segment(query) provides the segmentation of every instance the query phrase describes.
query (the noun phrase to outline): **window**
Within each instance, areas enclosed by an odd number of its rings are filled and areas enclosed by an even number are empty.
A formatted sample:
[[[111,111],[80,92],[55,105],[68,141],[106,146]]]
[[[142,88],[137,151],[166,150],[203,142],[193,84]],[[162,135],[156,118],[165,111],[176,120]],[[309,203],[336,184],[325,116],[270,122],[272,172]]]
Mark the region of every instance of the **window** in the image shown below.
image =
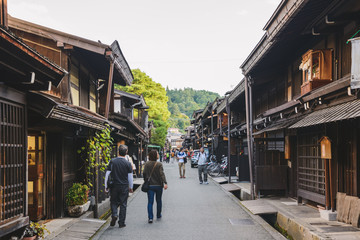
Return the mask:
[[[319,136],[316,134],[308,134],[306,135],[299,135],[298,140],[298,165],[299,163],[298,172],[298,180],[299,188],[305,190],[323,195],[325,194],[325,179],[324,160],[320,156],[320,151]]]
[[[25,130],[26,116],[24,106],[8,102],[4,100],[0,100],[0,177],[0,225],[4,224],[7,220],[15,218],[25,213],[24,199],[24,192],[26,189],[26,173],[26,165]]]
[[[117,99],[115,99],[114,102],[114,112],[117,113],[121,113],[121,99],[119,98]]]
[[[93,112],[97,112],[96,95],[96,81],[94,77],[92,76],[90,76],[90,93],[89,97],[90,105],[90,110]]]
[[[79,72],[79,68],[75,65],[76,61],[74,61],[74,64],[71,64],[70,75],[71,94],[72,98],[72,104],[78,106],[80,105],[80,89]]]

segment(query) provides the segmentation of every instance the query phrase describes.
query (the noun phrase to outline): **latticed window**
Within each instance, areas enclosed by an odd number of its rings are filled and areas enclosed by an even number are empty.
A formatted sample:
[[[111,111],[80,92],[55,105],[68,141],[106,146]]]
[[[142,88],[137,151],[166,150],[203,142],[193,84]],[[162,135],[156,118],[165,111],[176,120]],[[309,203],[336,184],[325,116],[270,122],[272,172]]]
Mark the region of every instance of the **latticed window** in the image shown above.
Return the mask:
[[[0,144],[0,225],[24,214],[25,208],[24,204],[25,200],[26,167],[25,146],[25,113],[24,106],[1,100],[0,101],[0,137],[1,135]]]
[[[298,139],[298,165],[299,163],[298,172],[298,182],[299,188],[308,191],[316,193],[323,195],[325,194],[325,176],[324,161],[321,157],[319,138],[319,135],[310,134],[312,135],[300,135]]]

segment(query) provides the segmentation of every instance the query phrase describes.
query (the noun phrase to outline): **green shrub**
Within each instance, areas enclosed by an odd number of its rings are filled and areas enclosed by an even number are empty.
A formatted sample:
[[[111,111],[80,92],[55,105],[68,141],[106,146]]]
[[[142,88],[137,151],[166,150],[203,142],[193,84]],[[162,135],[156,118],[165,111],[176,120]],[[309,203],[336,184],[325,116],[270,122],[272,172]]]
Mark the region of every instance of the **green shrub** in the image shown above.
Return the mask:
[[[88,195],[89,189],[87,185],[84,185],[80,183],[74,183],[72,187],[69,190],[66,196],[66,202],[67,206],[83,205],[84,204],[88,201]]]

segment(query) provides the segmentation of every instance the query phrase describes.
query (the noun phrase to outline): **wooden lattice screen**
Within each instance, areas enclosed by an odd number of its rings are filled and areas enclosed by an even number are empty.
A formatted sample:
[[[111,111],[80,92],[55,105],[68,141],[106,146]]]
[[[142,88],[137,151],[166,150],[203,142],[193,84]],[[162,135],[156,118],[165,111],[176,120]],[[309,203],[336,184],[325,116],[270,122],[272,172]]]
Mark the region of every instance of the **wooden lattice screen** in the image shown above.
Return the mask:
[[[299,163],[298,172],[298,182],[299,188],[304,190],[322,195],[326,194],[325,193],[325,175],[324,162],[320,155],[320,150],[319,137],[316,135],[303,135],[299,136],[298,153],[298,165]]]
[[[25,112],[24,106],[12,103],[2,100],[0,100],[0,162],[0,225],[1,225],[17,217],[24,215],[25,208],[26,170],[26,157]]]

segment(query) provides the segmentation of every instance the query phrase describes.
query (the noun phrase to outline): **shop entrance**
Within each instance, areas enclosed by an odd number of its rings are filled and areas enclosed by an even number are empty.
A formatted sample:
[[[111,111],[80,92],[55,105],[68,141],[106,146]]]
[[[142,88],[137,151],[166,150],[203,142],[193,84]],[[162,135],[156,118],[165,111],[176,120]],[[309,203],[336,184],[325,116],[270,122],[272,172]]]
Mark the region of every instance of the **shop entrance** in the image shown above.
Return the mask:
[[[44,136],[37,134],[29,134],[28,137],[28,202],[29,216],[31,220],[36,221],[41,220],[44,216],[44,182]]]

